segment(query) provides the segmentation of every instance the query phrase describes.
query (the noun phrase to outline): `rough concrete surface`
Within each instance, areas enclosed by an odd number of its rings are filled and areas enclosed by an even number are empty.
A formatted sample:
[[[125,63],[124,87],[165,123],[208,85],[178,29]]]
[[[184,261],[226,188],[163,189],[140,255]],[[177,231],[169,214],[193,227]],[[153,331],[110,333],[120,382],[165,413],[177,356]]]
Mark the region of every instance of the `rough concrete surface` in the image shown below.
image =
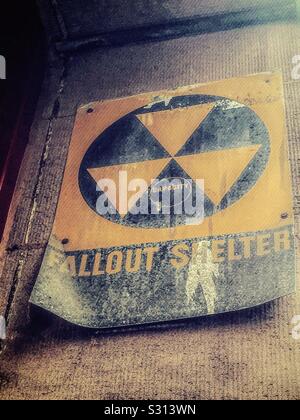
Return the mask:
[[[300,103],[300,81],[291,79],[292,57],[300,53],[300,28],[295,23],[260,26],[151,44],[87,52],[52,64],[47,77],[18,185],[19,201],[6,255],[1,284],[0,311],[6,314],[8,321],[8,339],[1,354],[0,371],[0,399],[195,399],[298,399],[300,395],[300,343],[291,337],[291,319],[300,313],[299,277],[297,294],[252,310],[177,324],[108,333],[97,333],[76,328],[47,314],[28,308],[28,302],[50,234],[76,110],[78,105],[98,100],[210,81],[279,69],[283,70],[290,157],[292,168],[297,231],[299,235],[300,187],[299,173],[300,151]]]

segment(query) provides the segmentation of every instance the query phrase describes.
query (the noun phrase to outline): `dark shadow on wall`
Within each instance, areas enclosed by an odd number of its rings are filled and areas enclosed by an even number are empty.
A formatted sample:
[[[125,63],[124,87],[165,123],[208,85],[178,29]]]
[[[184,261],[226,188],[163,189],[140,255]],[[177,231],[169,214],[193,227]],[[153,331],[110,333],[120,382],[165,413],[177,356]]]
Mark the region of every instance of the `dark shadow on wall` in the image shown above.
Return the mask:
[[[1,240],[9,208],[23,156],[28,140],[30,127],[33,121],[33,117],[42,82],[45,63],[45,39],[37,7],[34,0],[12,0],[1,3],[0,52],[6,62],[6,80],[0,79],[0,240]]]

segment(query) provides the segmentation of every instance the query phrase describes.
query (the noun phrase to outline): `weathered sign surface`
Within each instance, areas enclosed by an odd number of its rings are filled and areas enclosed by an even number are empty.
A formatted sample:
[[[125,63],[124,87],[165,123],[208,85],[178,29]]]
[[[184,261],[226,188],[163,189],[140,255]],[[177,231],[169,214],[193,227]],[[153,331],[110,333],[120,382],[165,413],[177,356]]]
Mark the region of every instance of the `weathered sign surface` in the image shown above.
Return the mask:
[[[264,74],[147,94],[89,104],[78,109],[53,230],[31,301],[65,319],[78,325],[95,328],[116,327],[216,314],[256,306],[294,292],[295,285],[295,262],[292,195],[287,149],[283,92],[281,74]],[[186,210],[186,202],[197,203],[197,197],[202,197],[202,206],[195,219]],[[172,200],[166,207],[162,197],[167,190]],[[138,212],[147,203],[147,212]],[[181,194],[181,201],[173,201]]]

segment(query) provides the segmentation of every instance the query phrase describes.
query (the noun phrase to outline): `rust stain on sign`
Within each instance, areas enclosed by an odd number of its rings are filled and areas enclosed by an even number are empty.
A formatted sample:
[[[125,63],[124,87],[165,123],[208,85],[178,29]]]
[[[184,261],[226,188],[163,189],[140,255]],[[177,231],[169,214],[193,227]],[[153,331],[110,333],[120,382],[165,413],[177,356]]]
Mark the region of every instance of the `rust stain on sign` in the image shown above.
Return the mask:
[[[95,328],[120,326],[184,318],[230,311],[258,305],[293,292],[295,283],[295,262],[291,181],[288,161],[282,81],[281,74],[258,75],[177,89],[173,91],[144,94],[132,97],[93,103],[78,109],[52,235],[31,301],[76,324]],[[193,197],[204,187],[202,218],[190,224],[190,215],[176,211],[171,205],[167,214],[161,201],[155,203],[157,213],[140,214],[131,210],[139,207],[145,198],[149,198],[149,190],[155,180],[189,180],[188,195]],[[99,203],[107,205],[108,212],[99,214]],[[103,180],[113,182],[113,188],[104,187]],[[126,201],[122,199],[119,191],[126,191]],[[171,184],[173,195],[179,188]],[[120,174],[126,173],[126,185]],[[158,193],[163,195],[163,186]]]

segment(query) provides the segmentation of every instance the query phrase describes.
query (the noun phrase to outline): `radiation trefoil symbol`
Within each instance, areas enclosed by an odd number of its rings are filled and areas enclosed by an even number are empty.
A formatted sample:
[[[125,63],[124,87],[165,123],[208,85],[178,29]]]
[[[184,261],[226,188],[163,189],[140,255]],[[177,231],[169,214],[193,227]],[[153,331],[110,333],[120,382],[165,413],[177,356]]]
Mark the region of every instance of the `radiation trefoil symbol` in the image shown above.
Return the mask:
[[[108,192],[100,191],[97,185],[100,179],[112,179],[118,187],[120,172],[126,171],[129,181],[136,179],[145,179],[150,186],[153,179],[184,179],[191,180],[193,194],[195,194],[198,180],[204,180],[204,216],[209,217],[228,208],[244,197],[254,186],[263,173],[268,163],[270,152],[270,142],[268,130],[263,122],[252,109],[246,106],[225,98],[199,95],[171,97],[166,101],[154,103],[134,111],[117,121],[102,133],[93,143],[84,157],[79,172],[79,184],[82,195],[91,209],[97,212],[96,205],[99,195],[105,194],[108,201],[113,202]],[[102,216],[113,222],[133,227],[158,228],[182,225],[186,224],[187,215],[166,214],[122,214],[116,202],[116,214],[109,214]],[[145,194],[149,194],[147,188],[136,195],[138,201]]]

